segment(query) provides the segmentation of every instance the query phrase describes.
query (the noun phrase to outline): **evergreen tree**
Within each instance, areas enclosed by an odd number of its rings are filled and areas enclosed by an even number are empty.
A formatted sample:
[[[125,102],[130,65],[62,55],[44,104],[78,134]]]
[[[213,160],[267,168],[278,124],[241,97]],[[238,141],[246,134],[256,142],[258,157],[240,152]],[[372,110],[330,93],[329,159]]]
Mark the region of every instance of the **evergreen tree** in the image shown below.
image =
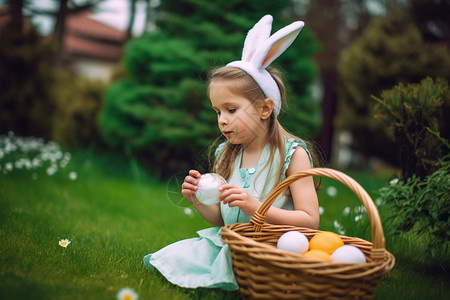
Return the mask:
[[[355,136],[354,147],[362,153],[368,155],[373,154],[394,164],[398,165],[398,148],[392,141],[392,132],[381,122],[374,118],[375,112],[375,101],[371,99],[371,95],[379,96],[383,90],[388,90],[400,83],[417,83],[427,76],[434,78],[440,77],[450,79],[450,55],[446,46],[424,43],[420,32],[415,25],[403,16],[394,16],[386,19],[373,19],[361,35],[350,47],[343,51],[338,63],[338,68],[341,80],[339,91],[339,105],[337,123],[339,127],[351,131]],[[443,107],[448,110],[448,104]]]
[[[127,75],[108,89],[105,95],[105,103],[99,119],[99,123],[105,140],[112,146],[130,148],[136,153],[143,154],[148,163],[165,175],[169,175],[178,170],[186,170],[204,162],[209,145],[219,134],[216,117],[207,98],[205,81],[209,70],[240,58],[243,42],[247,32],[259,18],[268,13],[274,15],[276,30],[289,22],[282,22],[281,11],[290,1],[220,1],[194,0],[186,1],[164,0],[159,8],[161,17],[157,23],[158,31],[129,42],[125,50],[124,63]],[[309,89],[315,76],[316,68],[310,57],[317,50],[317,45],[311,34],[304,30],[291,48],[279,59],[279,64],[286,72],[291,88],[289,99],[294,117],[285,120],[287,128],[296,133],[303,132],[312,135],[318,127],[318,105],[311,100]]]

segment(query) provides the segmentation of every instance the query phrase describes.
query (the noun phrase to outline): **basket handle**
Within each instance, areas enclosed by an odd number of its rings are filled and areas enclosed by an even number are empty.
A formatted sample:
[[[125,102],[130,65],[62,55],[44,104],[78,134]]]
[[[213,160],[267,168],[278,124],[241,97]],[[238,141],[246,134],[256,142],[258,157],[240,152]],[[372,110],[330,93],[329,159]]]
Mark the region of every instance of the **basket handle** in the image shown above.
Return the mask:
[[[327,168],[313,168],[298,172],[290,176],[278,185],[275,189],[271,191],[267,198],[251,218],[250,223],[253,224],[255,232],[261,232],[262,228],[264,224],[266,215],[269,209],[280,194],[292,183],[297,180],[310,176],[320,176],[333,179],[342,183],[353,191],[365,208],[368,215],[371,227],[373,249],[385,249],[385,238],[380,218],[376,206],[367,192],[362,188],[360,184],[350,177],[342,172]]]

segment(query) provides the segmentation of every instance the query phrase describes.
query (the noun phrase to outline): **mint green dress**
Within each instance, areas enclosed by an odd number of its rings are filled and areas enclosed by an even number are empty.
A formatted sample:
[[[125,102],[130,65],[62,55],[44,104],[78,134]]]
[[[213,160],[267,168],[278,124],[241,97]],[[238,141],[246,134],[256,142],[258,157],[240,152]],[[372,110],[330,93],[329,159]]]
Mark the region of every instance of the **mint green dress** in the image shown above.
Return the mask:
[[[220,234],[221,227],[211,227],[197,232],[198,237],[182,240],[169,245],[154,253],[144,256],[144,264],[151,269],[155,268],[170,282],[184,288],[196,288],[200,287],[213,288],[220,288],[224,290],[235,290],[239,288],[232,269],[231,257],[228,245],[222,242]],[[256,166],[249,168],[240,168],[242,155],[242,150],[237,156],[234,168],[227,182],[234,185],[245,188],[250,195],[262,202],[274,186],[275,172],[280,163],[279,155],[276,155],[269,169],[265,165],[270,155],[269,145],[266,145]],[[221,213],[225,224],[231,224],[239,222],[248,223],[251,217],[242,212],[239,207],[230,207],[221,203]],[[283,174],[281,179],[284,180],[293,153],[298,146],[303,147],[308,153],[311,161],[311,157],[303,142],[290,139],[285,144],[285,159],[283,163]],[[289,210],[294,210],[292,198],[287,192],[274,202],[273,206]],[[220,152],[224,144],[220,144],[216,151],[216,154]]]

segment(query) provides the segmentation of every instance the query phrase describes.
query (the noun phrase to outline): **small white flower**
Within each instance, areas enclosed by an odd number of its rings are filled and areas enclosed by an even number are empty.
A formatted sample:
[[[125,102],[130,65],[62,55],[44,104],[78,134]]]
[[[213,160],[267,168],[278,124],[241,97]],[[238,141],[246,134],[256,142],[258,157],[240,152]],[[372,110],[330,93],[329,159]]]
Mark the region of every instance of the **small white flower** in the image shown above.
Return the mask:
[[[117,297],[117,299],[120,300],[136,300],[138,299],[138,295],[133,289],[129,288],[123,288],[118,292]]]
[[[397,178],[395,178],[389,181],[390,186],[391,185],[395,185],[394,184],[398,183],[399,179]]]
[[[321,206],[319,206],[319,213],[321,216],[324,212],[324,208]]]
[[[65,168],[67,166],[68,162],[67,161],[63,159],[63,161],[62,159],[59,163],[60,168]]]
[[[341,224],[336,220],[335,219],[333,225],[336,229],[341,227]]]
[[[357,222],[361,220],[363,216],[362,215],[358,215],[356,216],[355,217],[355,222]]]
[[[366,211],[364,206],[363,205],[359,205],[361,206],[358,206],[354,208],[354,212],[357,213],[361,214],[365,212]]]
[[[23,165],[23,164],[21,160],[17,161],[14,163],[16,169],[22,169]]]
[[[193,216],[193,212],[191,208],[185,208],[184,211],[185,214],[189,216]]]
[[[337,230],[338,234],[343,235],[345,234],[345,232],[342,225],[336,220],[335,220],[333,224],[334,228]]]
[[[13,169],[13,163],[11,162],[7,162],[5,165],[6,172],[7,171],[12,171]]]
[[[66,239],[62,239],[59,241],[59,245],[62,247],[67,248],[67,247],[71,242],[70,240]]]
[[[32,165],[35,169],[36,168],[41,166],[41,162],[38,158],[34,158],[32,161]]]
[[[50,176],[54,175],[56,173],[57,169],[53,166],[52,166],[48,168],[47,169],[47,174]]]
[[[40,157],[42,161],[46,161],[49,160],[50,156],[51,155],[47,152],[42,152],[40,155]]]
[[[8,140],[5,146],[5,151],[7,154],[13,152],[17,150],[17,146],[16,145],[11,143]]]
[[[329,186],[326,190],[326,191],[328,195],[328,196],[332,197],[336,197],[337,195],[337,189],[333,186]]]
[[[63,157],[63,153],[61,151],[57,151],[54,155],[54,157],[57,159],[55,160],[59,160]]]
[[[379,198],[378,197],[375,201],[375,203],[378,207],[379,206],[383,204],[383,199]]]
[[[77,179],[77,173],[73,171],[69,173],[69,179],[73,181]]]
[[[23,164],[27,170],[30,170],[32,168],[32,164],[30,160],[28,159],[23,159]]]
[[[69,152],[65,152],[67,153],[64,153],[64,158],[63,159],[67,161],[70,161],[71,159],[71,154]]]
[[[344,208],[343,213],[344,216],[348,216],[350,214],[351,210],[351,208],[347,206],[347,207]]]

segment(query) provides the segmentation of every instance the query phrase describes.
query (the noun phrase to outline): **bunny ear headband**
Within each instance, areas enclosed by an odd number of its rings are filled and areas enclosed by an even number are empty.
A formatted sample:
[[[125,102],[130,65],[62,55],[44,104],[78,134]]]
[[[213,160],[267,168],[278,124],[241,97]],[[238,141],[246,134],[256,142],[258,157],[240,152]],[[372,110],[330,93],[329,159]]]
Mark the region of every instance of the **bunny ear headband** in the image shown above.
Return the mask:
[[[266,15],[258,21],[248,33],[244,42],[241,61],[230,62],[227,66],[240,68],[251,76],[261,88],[266,97],[274,100],[274,112],[275,118],[279,114],[281,107],[281,97],[278,85],[266,69],[273,61],[277,58],[290,46],[297,36],[305,23],[301,21],[297,21],[279,30],[271,36],[272,22],[274,18],[270,15]]]

